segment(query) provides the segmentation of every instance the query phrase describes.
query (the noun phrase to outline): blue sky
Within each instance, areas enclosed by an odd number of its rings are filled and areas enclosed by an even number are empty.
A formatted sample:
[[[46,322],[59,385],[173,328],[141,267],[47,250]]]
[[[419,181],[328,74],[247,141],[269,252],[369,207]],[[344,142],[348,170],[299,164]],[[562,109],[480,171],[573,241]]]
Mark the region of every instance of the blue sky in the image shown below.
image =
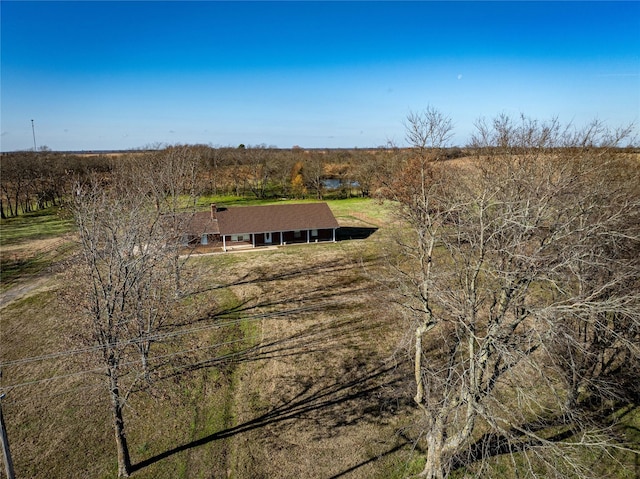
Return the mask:
[[[33,149],[31,119],[35,122],[36,144],[58,150],[130,149],[160,143],[200,143],[224,146],[266,144],[281,147],[374,147],[391,142],[405,144],[403,121],[409,113],[431,105],[451,117],[455,125],[454,144],[465,145],[479,117],[491,118],[502,113],[517,116],[522,113],[544,121],[556,115],[563,122],[580,126],[596,118],[613,127],[640,121],[640,2],[502,2],[303,2],[211,2],[125,1],[20,2],[0,1],[1,29],[1,151]]]

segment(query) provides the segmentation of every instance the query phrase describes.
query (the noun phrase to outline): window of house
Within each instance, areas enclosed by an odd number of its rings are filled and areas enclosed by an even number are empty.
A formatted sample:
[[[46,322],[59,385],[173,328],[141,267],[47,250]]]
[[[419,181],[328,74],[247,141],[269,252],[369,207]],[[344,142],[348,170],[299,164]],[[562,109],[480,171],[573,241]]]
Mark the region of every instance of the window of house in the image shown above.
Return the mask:
[[[294,230],[294,238],[298,239],[301,238],[301,232],[300,230],[296,230],[295,232]]]
[[[313,237],[317,237],[318,235],[318,230],[316,229],[312,229],[311,232],[311,236]]]

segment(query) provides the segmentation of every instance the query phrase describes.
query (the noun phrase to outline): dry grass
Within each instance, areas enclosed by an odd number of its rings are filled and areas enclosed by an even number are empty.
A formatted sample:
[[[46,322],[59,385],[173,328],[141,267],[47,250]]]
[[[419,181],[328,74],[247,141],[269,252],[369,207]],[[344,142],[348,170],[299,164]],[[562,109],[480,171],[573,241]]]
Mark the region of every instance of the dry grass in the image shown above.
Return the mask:
[[[148,391],[132,394],[125,415],[136,478],[224,478],[247,479],[272,478],[399,478],[420,470],[418,431],[411,428],[416,412],[412,404],[411,366],[399,348],[406,328],[383,298],[384,292],[377,280],[380,252],[389,236],[387,206],[365,201],[336,205],[334,211],[342,226],[356,228],[378,227],[366,239],[309,245],[295,245],[247,254],[227,254],[191,257],[195,280],[204,292],[184,303],[182,328],[209,325],[213,327],[154,346],[156,356],[199,347],[198,353],[174,358]],[[3,407],[18,477],[114,478],[117,470],[114,441],[105,378],[98,372],[87,372],[94,364],[87,355],[79,354],[3,366],[1,385],[7,392]],[[77,348],[78,322],[61,294],[73,286],[66,275],[38,272],[41,283],[3,307],[0,313],[0,363]],[[25,253],[57,243],[22,244]],[[638,415],[636,409],[630,413],[629,431],[637,431]],[[235,318],[243,320],[214,329],[213,325]],[[244,340],[227,346],[212,347],[238,338]],[[21,280],[33,285],[33,276]]]
[[[4,244],[0,250],[0,275],[1,281],[0,292],[7,293],[9,289],[19,286],[26,282],[31,282],[36,275],[47,274],[46,270],[53,264],[61,260],[74,246],[74,241],[71,235],[67,234],[50,238],[34,239],[13,244]],[[0,298],[0,304],[7,303]],[[8,296],[15,296],[15,290],[13,294]]]
[[[200,279],[203,289],[211,288],[183,307],[198,312],[201,325],[234,317],[245,318],[241,323],[186,336],[157,346],[156,354],[210,345],[245,337],[237,346],[202,349],[198,354],[183,358],[165,372],[147,393],[134,393],[125,412],[132,458],[136,468],[134,477],[147,478],[214,477],[254,478],[386,477],[388,465],[402,462],[406,440],[395,434],[408,404],[398,401],[398,388],[405,387],[406,365],[390,359],[400,339],[394,316],[380,303],[378,287],[366,271],[376,270],[376,240],[384,231],[379,230],[365,240],[327,244],[293,246],[250,254],[192,257],[191,263],[210,272]],[[116,469],[115,451],[105,379],[85,353],[17,364],[7,362],[76,348],[77,319],[60,299],[72,280],[60,273],[32,290],[30,296],[17,297],[3,308],[0,323],[2,386],[7,393],[3,406],[18,477],[114,477]],[[362,219],[340,219],[345,226],[362,227]],[[211,360],[233,352],[232,360]]]
[[[288,251],[269,255],[271,264],[288,264],[285,274],[299,275],[305,281],[293,282],[288,278],[259,283],[257,294],[283,304],[291,313],[261,322],[264,338],[250,367],[243,368],[236,395],[236,417],[240,423],[248,423],[258,417],[260,426],[238,437],[235,446],[235,469],[239,477],[333,477],[352,469],[353,477],[371,477],[376,468],[375,457],[386,452],[383,446],[394,447],[393,439],[385,440],[394,436],[392,408],[394,386],[401,378],[395,364],[387,362],[396,344],[390,318],[382,315],[371,284],[353,264],[326,251],[315,259],[319,261],[311,268],[306,254],[292,254]],[[375,443],[380,441],[380,449],[376,450]]]

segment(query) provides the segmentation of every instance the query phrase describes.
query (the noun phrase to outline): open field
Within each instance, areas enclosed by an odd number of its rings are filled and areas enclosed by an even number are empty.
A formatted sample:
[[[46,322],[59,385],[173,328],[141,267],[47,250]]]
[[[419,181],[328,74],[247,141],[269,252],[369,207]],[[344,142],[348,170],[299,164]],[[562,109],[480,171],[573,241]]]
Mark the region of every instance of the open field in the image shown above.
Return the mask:
[[[207,271],[201,287],[212,290],[196,299],[203,319],[187,328],[208,327],[159,346],[164,354],[201,347],[203,352],[187,367],[179,361],[180,374],[158,379],[151,392],[131,395],[126,419],[136,478],[216,477],[256,478],[261,477],[388,477],[397,464],[402,468],[411,447],[407,438],[397,434],[400,419],[411,413],[410,402],[397,392],[408,386],[406,357],[395,353],[402,339],[393,314],[376,300],[377,287],[368,274],[375,265],[380,230],[367,239],[333,244],[293,246],[246,255],[221,255],[193,258],[194,267]],[[84,352],[11,363],[22,358],[36,358],[79,348],[74,341],[74,320],[63,303],[66,276],[55,271],[45,284],[2,307],[0,361],[10,363],[3,368],[2,386],[9,389],[3,403],[18,477],[114,477],[116,470],[115,451],[104,379]],[[371,225],[384,215],[372,201],[348,201],[336,208],[336,215],[343,226]],[[25,240],[21,251],[46,247],[45,240]],[[33,278],[42,277],[42,271],[22,273]],[[227,343],[231,346],[208,346]]]
[[[364,239],[322,244],[288,246],[245,254],[198,256],[190,258],[191,276],[202,293],[184,301],[187,322],[177,325],[183,333],[154,346],[158,365],[165,364],[149,389],[131,394],[125,414],[135,478],[374,478],[401,478],[421,470],[419,432],[412,426],[418,414],[412,400],[414,390],[406,324],[385,300],[385,290],[379,280],[382,253],[391,237],[391,205],[361,198],[329,202],[342,228],[370,228],[372,233]],[[81,350],[78,328],[67,299],[74,282],[59,265],[75,247],[65,228],[51,236],[6,230],[6,234],[15,240],[2,243],[1,257],[34,262],[42,256],[42,267],[18,267],[5,286],[4,271],[2,294],[15,293],[11,300],[0,304],[0,361],[3,365],[1,387],[8,393],[2,404],[18,478],[108,478],[117,476],[116,455],[105,376],[89,352]],[[611,462],[602,457],[593,457],[594,469],[604,477],[640,477],[637,455],[624,453]],[[620,412],[627,427],[619,432],[639,444],[640,415],[636,406]],[[495,469],[493,478],[514,476],[508,458]],[[33,286],[25,295],[19,290],[26,285]],[[454,477],[466,477],[461,469]],[[64,255],[56,253],[64,244]]]
[[[73,220],[59,216],[57,210],[52,209],[2,220],[0,224],[0,292],[4,292],[9,288],[17,286],[24,280],[43,273],[46,269],[66,255],[73,246],[73,240],[70,234],[73,228]]]

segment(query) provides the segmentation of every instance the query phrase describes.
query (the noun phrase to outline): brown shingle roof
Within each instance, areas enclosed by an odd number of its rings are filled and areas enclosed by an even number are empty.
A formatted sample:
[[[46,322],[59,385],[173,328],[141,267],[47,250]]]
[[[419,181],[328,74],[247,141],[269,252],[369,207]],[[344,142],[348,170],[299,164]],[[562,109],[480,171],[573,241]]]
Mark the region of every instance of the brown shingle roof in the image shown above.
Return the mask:
[[[186,232],[193,235],[212,234],[223,234],[227,235],[236,234],[304,230],[338,228],[338,223],[326,203],[308,203],[306,204],[292,204],[239,207],[218,210],[215,214],[216,218],[212,217],[211,211],[198,212],[192,215],[187,221]]]
[[[213,219],[210,210],[205,212],[198,212],[193,214],[188,220],[186,226],[186,233],[194,235],[211,234],[219,234],[220,232],[217,219]]]
[[[258,206],[239,207],[220,210],[216,213],[220,233],[225,235],[236,234],[304,230],[338,228],[337,221],[326,203],[307,203],[305,204],[293,204]]]

